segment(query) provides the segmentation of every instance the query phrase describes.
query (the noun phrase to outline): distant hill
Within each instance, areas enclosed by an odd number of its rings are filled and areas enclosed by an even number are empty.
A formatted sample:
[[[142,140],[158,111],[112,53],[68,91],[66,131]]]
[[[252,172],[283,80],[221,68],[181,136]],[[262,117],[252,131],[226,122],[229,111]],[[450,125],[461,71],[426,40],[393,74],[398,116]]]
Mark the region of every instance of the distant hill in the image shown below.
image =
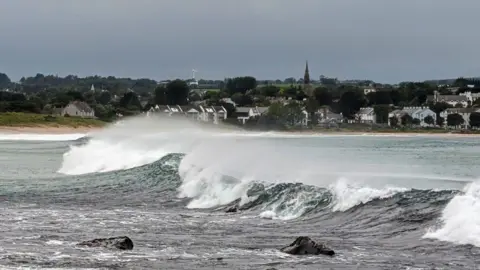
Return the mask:
[[[430,83],[438,85],[450,85],[454,83],[457,78],[453,78],[455,79],[448,79],[430,80],[426,80],[425,83]],[[471,79],[480,80],[480,77],[463,77],[466,79]]]

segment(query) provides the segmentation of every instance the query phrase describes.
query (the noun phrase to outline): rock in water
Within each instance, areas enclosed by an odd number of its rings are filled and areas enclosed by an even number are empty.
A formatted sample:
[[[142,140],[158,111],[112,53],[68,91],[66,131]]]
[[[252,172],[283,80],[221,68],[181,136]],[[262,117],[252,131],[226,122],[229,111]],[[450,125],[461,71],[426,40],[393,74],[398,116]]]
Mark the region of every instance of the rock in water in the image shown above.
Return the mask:
[[[236,213],[238,210],[238,206],[234,205],[236,206],[233,206],[227,209],[226,212],[227,213]]]
[[[293,243],[288,246],[281,248],[280,251],[290,254],[295,255],[318,255],[320,254],[332,256],[336,253],[331,249],[322,244],[318,244],[308,237],[302,236],[296,239]]]
[[[129,237],[125,236],[121,236],[119,237],[105,238],[101,238],[88,241],[85,241],[78,244],[78,245],[82,246],[95,247],[101,247],[118,249],[123,250],[132,250],[134,246],[132,241]]]

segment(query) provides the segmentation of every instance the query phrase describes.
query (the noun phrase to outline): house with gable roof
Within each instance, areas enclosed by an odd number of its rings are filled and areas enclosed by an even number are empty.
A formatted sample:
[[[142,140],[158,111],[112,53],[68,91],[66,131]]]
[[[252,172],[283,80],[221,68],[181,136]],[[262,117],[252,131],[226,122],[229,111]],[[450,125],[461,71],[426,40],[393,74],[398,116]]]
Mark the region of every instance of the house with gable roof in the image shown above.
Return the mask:
[[[427,102],[440,103],[446,103],[452,106],[456,107],[460,106],[465,107],[467,107],[469,102],[469,98],[465,95],[440,95],[438,91],[434,91],[434,95],[428,95],[427,98]]]
[[[357,112],[356,117],[360,123],[376,123],[376,115],[373,107],[363,107]]]
[[[430,125],[425,122],[425,118],[429,116],[433,118],[435,124],[437,119],[436,113],[427,107],[403,107],[405,108],[395,110],[389,113],[388,120],[388,124],[391,125],[390,120],[392,117],[396,117],[399,123],[401,123],[401,120],[404,115],[409,115],[412,119],[416,119],[420,120],[420,126],[425,127]]]
[[[66,115],[70,116],[86,118],[95,118],[95,113],[94,109],[90,107],[87,103],[80,101],[73,101],[63,108],[59,108],[55,109],[56,113],[62,116],[66,116]]]

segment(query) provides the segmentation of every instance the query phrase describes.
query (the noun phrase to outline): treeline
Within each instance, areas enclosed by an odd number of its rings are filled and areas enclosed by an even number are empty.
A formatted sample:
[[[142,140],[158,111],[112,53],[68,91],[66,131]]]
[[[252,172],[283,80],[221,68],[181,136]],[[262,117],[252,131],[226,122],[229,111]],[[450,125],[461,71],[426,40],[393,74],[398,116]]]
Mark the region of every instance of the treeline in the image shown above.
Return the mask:
[[[12,111],[17,112],[52,113],[55,108],[62,107],[75,100],[84,101],[95,109],[97,117],[104,120],[112,120],[117,114],[130,115],[145,111],[156,104],[183,105],[194,102],[209,105],[222,105],[226,107],[230,116],[235,116],[235,110],[226,99],[229,98],[239,106],[269,106],[279,100],[292,100],[304,105],[310,114],[322,107],[329,107],[332,112],[341,113],[347,118],[353,119],[360,108],[368,106],[374,107],[379,123],[388,123],[388,112],[397,107],[427,105],[438,114],[450,106],[444,103],[426,104],[427,97],[437,91],[442,95],[452,94],[452,87],[441,87],[434,84],[422,82],[405,82],[397,86],[383,85],[374,92],[364,94],[365,85],[340,84],[334,83],[310,86],[309,90],[293,78],[285,79],[291,84],[277,84],[273,81],[260,81],[250,76],[230,78],[222,81],[205,81],[219,88],[212,90],[205,90],[195,85],[189,85],[188,81],[178,79],[159,83],[150,79],[139,79],[93,76],[83,78],[72,75],[64,77],[39,74],[32,77],[24,77],[17,83],[12,82],[6,74],[0,72],[0,112]],[[480,92],[480,82],[459,77],[453,84],[458,88],[456,94],[466,91]],[[478,103],[470,106],[478,106]]]

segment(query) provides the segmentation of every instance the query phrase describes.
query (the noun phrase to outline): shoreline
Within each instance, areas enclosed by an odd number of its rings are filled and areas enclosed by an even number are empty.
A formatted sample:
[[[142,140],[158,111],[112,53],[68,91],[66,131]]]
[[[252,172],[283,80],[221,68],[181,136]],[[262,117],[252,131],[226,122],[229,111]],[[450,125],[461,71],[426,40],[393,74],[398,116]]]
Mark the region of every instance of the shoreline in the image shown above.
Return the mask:
[[[275,131],[273,130],[265,132],[271,132],[279,134],[303,135],[307,136],[322,135],[334,135],[349,136],[347,135],[357,136],[361,135],[366,136],[394,136],[398,137],[402,136],[407,137],[423,136],[434,137],[476,137],[480,136],[480,133],[475,133],[443,132],[430,132],[424,131],[416,132],[408,131],[410,132],[394,131],[391,132],[387,131],[376,131],[334,130],[307,130]],[[91,126],[80,126],[76,127],[68,126],[44,126],[41,125],[37,126],[0,126],[0,134],[86,134],[101,130],[105,127]],[[255,131],[251,130],[248,132],[263,132],[261,131]]]
[[[101,130],[103,127],[83,126],[76,127],[64,126],[59,126],[55,127],[49,126],[0,126],[0,134],[59,134],[70,134],[89,133],[95,131]]]

